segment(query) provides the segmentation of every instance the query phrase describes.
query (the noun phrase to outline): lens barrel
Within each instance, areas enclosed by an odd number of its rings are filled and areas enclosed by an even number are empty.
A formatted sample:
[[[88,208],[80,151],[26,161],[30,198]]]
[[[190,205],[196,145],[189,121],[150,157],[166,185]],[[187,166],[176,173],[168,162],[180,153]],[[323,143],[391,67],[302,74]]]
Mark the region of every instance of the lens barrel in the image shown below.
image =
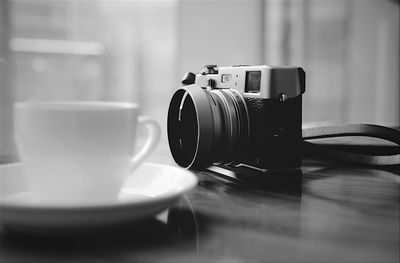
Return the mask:
[[[204,89],[197,85],[192,84],[181,88],[176,91],[171,100],[168,113],[167,125],[169,145],[173,157],[177,164],[183,167],[193,169],[201,169],[210,165],[216,162],[227,163],[237,160],[242,149],[247,146],[249,138],[249,119],[246,104],[239,92],[233,89],[214,89],[210,90]]]

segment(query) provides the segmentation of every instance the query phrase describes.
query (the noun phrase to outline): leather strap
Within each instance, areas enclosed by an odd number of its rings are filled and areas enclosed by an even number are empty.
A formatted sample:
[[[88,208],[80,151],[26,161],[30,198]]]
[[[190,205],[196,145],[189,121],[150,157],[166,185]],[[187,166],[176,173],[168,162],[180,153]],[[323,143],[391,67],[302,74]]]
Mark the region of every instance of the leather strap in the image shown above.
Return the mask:
[[[338,161],[348,162],[357,164],[370,165],[377,165],[381,166],[386,165],[400,165],[400,136],[400,131],[398,130],[382,126],[369,124],[348,124],[346,125],[341,125],[307,128],[302,130],[304,143],[303,144],[303,154],[308,155],[324,157]],[[370,152],[362,152],[366,149],[361,146],[352,147],[357,151],[341,150],[334,146],[336,145],[316,144],[305,141],[307,140],[340,137],[345,137],[348,136],[360,136],[378,138],[389,141],[398,145],[390,148],[392,149],[386,153],[382,153],[382,151]]]

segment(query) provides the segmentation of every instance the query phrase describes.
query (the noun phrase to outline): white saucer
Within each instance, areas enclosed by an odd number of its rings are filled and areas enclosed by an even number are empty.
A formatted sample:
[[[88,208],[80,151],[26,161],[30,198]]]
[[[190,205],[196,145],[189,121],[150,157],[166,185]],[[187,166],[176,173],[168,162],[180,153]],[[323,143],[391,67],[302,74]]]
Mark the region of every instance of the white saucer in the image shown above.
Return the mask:
[[[106,204],[70,206],[60,206],[41,204],[28,189],[22,171],[22,164],[0,165],[0,223],[5,226],[25,230],[96,227],[129,222],[152,216],[166,209],[179,199],[181,195],[197,185],[197,177],[189,171],[176,167],[158,164],[144,163],[128,178],[120,193],[118,200]]]

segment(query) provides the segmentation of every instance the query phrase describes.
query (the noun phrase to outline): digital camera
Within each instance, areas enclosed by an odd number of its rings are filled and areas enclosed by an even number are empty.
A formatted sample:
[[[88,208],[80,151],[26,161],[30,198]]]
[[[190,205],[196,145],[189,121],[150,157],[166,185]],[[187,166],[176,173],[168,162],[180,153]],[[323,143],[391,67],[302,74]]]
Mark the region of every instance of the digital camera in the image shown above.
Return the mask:
[[[301,167],[302,121],[302,95],[305,91],[305,71],[299,67],[245,66],[218,67],[214,65],[206,65],[203,71],[197,74],[187,72],[182,81],[183,86],[174,93],[169,106],[167,124],[169,145],[173,157],[177,164],[183,167],[193,169],[202,169],[214,164],[234,165],[239,164],[260,170],[295,168]]]

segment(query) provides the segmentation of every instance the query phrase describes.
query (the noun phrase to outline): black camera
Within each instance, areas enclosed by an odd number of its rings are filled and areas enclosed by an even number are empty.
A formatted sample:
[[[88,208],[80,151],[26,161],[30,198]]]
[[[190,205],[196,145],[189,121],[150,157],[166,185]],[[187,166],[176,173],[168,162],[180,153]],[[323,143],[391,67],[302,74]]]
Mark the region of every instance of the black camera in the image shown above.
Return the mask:
[[[183,167],[193,169],[203,169],[213,164],[240,165],[262,170],[276,169],[299,168],[301,164],[302,124],[302,95],[305,91],[305,71],[299,67],[244,66],[220,67],[207,64],[201,73],[195,74],[190,72],[186,73],[182,82],[183,86],[174,93],[170,103],[167,120],[169,145],[173,157],[177,164]]]

